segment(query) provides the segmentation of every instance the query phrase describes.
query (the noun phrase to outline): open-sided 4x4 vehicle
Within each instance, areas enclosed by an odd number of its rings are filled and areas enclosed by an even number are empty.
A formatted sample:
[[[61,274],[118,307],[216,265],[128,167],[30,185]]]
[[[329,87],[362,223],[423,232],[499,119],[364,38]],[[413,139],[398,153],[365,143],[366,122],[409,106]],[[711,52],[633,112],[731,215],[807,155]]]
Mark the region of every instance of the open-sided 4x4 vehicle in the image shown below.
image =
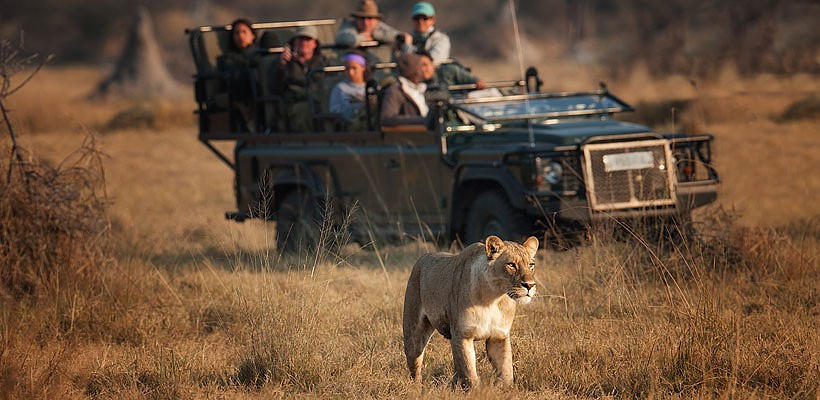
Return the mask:
[[[308,75],[315,129],[307,133],[288,130],[284,101],[268,93],[265,80],[283,40],[266,46],[266,35],[286,39],[298,25],[317,25],[327,35],[321,43],[332,43],[336,20],[255,24],[263,39],[263,47],[251,64],[256,112],[255,125],[244,131],[226,85],[231,84],[214,68],[214,60],[229,37],[231,26],[209,26],[187,31],[197,69],[195,81],[200,140],[234,170],[237,210],[226,214],[232,219],[262,218],[276,221],[277,243],[285,249],[314,242],[321,228],[344,229],[354,239],[412,237],[477,242],[492,233],[510,239],[529,234],[560,231],[562,226],[580,226],[602,219],[688,217],[692,209],[714,201],[719,177],[711,164],[711,135],[659,134],[642,125],[616,120],[614,115],[632,108],[603,87],[588,92],[539,93],[537,72],[531,68],[523,79],[486,84],[496,92],[490,97],[473,97],[467,94],[475,86],[461,85],[427,93],[432,117],[429,126],[368,127],[354,132],[337,123],[326,111],[328,88],[340,79],[341,65],[331,65]],[[362,49],[374,62],[376,78],[386,82],[394,66],[378,42]],[[235,141],[233,158],[218,151],[212,141]],[[338,60],[342,51],[331,44],[321,47],[329,60]],[[368,96],[380,96],[381,84],[368,82]],[[377,106],[368,105],[367,113],[378,114]]]

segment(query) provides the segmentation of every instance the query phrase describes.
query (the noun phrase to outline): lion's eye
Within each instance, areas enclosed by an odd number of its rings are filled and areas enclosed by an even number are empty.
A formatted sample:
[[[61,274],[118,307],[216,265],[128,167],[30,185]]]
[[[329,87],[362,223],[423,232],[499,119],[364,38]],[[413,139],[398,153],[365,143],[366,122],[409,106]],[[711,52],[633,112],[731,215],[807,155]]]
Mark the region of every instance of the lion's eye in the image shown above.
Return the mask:
[[[530,263],[529,265],[530,271],[533,271],[535,266],[535,264],[534,263]]]
[[[515,263],[509,262],[511,263],[507,263],[505,266],[509,271],[513,272],[517,270],[517,267]]]

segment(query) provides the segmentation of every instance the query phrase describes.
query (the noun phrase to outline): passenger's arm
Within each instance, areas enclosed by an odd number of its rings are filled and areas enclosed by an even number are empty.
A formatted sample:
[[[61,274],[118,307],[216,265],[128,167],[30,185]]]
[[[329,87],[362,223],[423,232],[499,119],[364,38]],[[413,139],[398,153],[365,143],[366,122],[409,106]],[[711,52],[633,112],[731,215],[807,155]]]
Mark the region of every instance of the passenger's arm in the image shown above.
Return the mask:
[[[351,48],[354,47],[364,39],[363,35],[359,34],[354,24],[345,19],[340,26],[337,32],[335,39],[336,44],[342,46]]]
[[[450,38],[445,34],[441,32],[435,32],[428,40],[429,48],[427,49],[436,65],[440,64],[441,62],[450,58],[451,46]]]
[[[382,21],[380,21],[373,33],[374,39],[387,43],[393,43],[400,32],[399,30],[387,24]]]
[[[331,91],[329,102],[329,112],[339,114],[344,120],[349,120],[353,114],[353,109],[350,96],[343,92],[338,84]]]

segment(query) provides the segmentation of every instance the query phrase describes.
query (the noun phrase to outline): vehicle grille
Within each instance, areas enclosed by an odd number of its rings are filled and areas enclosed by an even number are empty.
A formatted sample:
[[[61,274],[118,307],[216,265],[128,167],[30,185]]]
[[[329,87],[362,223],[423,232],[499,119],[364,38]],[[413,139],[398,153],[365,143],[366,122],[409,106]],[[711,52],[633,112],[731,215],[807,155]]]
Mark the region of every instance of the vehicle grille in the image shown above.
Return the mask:
[[[593,210],[611,210],[675,205],[675,193],[676,179],[671,167],[671,155],[669,142],[664,140],[650,140],[646,141],[590,144],[584,147],[586,187],[590,205]]]

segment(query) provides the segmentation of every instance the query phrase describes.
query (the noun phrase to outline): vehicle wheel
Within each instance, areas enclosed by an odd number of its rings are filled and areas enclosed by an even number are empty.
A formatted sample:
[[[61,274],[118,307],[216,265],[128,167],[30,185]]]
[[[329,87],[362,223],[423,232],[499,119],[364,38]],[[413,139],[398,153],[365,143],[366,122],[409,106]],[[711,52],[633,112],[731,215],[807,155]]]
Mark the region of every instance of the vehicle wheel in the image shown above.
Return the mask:
[[[307,192],[297,190],[287,194],[280,204],[276,226],[276,239],[277,247],[280,251],[292,253],[302,249],[314,250],[318,243],[320,226],[318,220],[318,205],[312,200]]]
[[[472,204],[468,213],[464,231],[464,240],[466,245],[482,241],[490,235],[499,236],[502,240],[519,241],[531,233],[531,227],[528,219],[524,213],[512,207],[504,194],[497,192],[486,192],[479,195]]]
[[[690,240],[693,236],[693,232],[691,220],[689,213],[680,215],[663,217],[651,217],[628,221],[626,223],[627,229],[620,229],[616,231],[616,239],[627,242],[635,240],[635,236],[644,240],[648,243],[665,248],[672,248],[680,246]]]
[[[692,224],[691,213],[686,213],[657,220],[656,225],[653,231],[654,236],[658,241],[675,246],[679,246],[689,241],[694,235]]]

